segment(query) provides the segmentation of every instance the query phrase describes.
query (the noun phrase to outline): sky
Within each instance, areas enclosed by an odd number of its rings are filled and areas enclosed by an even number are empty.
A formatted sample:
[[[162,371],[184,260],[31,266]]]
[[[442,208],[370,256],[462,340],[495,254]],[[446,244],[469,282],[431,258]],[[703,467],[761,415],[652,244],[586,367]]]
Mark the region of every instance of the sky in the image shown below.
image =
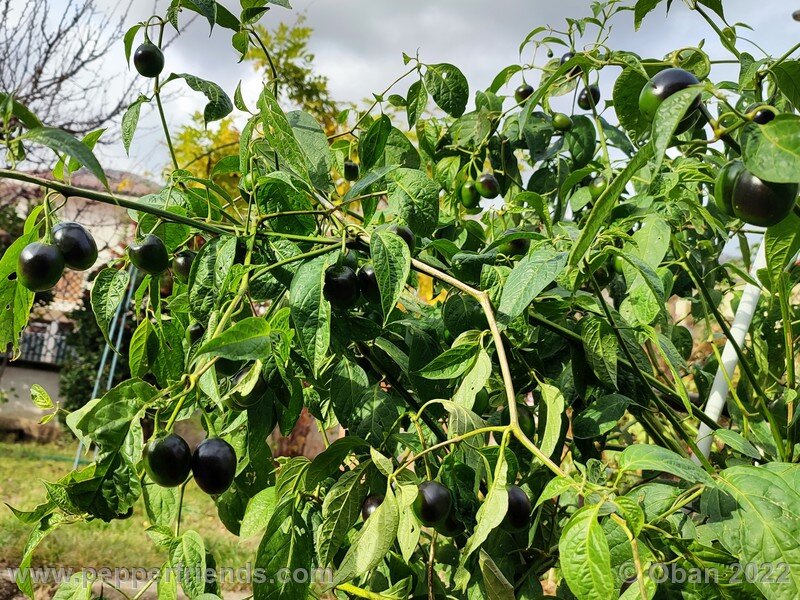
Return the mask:
[[[382,89],[404,70],[402,52],[419,54],[424,63],[451,62],[463,71],[470,83],[470,93],[488,86],[497,72],[507,65],[519,62],[518,46],[532,28],[541,25],[563,26],[565,17],[579,17],[589,14],[589,0],[339,0],[292,0],[292,11],[275,6],[260,22],[270,28],[282,21],[291,23],[303,12],[314,31],[310,44],[318,71],[328,77],[332,96],[339,102],[359,102]],[[208,22],[198,17],[167,50],[165,72],[186,72],[219,83],[231,97],[241,79],[246,103],[253,106],[261,86],[260,78],[248,63],[237,64],[237,56],[230,44],[230,30],[215,28],[210,38]],[[705,50],[714,58],[730,58],[706,23],[677,0],[667,18],[662,5],[647,17],[640,31],[634,31],[632,12],[617,16],[609,42],[611,48],[630,50],[648,57],[659,57],[676,48],[695,45],[705,37]],[[747,21],[754,29],[744,33],[768,52],[778,56],[800,39],[800,23],[792,21],[791,14],[800,4],[783,0],[762,2],[755,11],[753,0],[724,0],[728,22]],[[141,129],[134,140],[129,159],[120,143],[97,148],[98,157],[104,166],[158,177],[169,156],[154,108],[142,110]],[[165,107],[171,129],[177,129],[196,110],[202,110],[205,98],[178,81],[170,84],[175,93]],[[153,2],[139,0],[130,4],[129,25],[150,16]],[[116,53],[107,56],[108,70],[126,69],[121,39]],[[617,70],[607,69],[599,81],[604,94],[609,97]],[[733,68],[723,64],[712,73],[714,81],[737,76]],[[120,5],[120,0],[95,0],[103,10],[114,13]],[[221,0],[236,15],[239,4],[234,0]],[[51,0],[56,15],[67,0]],[[410,79],[393,91],[405,95]],[[759,49],[745,45],[741,47],[760,57]],[[159,0],[157,9],[163,14],[168,2]],[[180,23],[185,24],[193,13],[183,12]],[[513,80],[505,93],[512,93],[519,81]],[[149,82],[140,78],[142,91],[147,91]]]

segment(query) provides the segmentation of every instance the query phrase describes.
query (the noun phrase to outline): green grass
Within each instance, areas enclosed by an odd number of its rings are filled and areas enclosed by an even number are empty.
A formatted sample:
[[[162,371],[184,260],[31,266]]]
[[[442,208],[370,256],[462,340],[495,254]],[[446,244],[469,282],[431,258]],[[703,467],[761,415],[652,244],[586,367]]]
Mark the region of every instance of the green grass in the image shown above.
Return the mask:
[[[133,517],[124,521],[79,523],[56,530],[40,544],[34,556],[33,566],[60,566],[76,568],[127,567],[157,567],[164,563],[167,554],[157,550],[145,532],[149,524],[141,499],[134,509]],[[20,509],[29,510],[45,499],[45,490],[40,480],[54,481],[71,471],[75,448],[55,445],[33,445],[0,443],[0,500]],[[213,500],[190,482],[186,489],[181,525],[182,531],[195,530],[204,538],[207,549],[213,553],[218,566],[238,567],[254,559],[258,539],[243,541],[226,530],[219,520]],[[0,563],[14,566],[19,563],[31,526],[20,523],[6,506],[0,505]]]

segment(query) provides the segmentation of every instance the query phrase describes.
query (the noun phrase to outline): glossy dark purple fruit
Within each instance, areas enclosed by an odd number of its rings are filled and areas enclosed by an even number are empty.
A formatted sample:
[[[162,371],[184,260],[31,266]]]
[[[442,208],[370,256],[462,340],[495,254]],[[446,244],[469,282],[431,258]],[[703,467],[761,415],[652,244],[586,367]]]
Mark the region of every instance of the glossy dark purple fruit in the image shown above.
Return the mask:
[[[413,502],[413,510],[418,519],[425,525],[431,527],[443,522],[449,514],[452,507],[452,498],[450,490],[440,483],[433,481],[426,481],[419,485],[417,498]]]
[[[58,248],[54,245],[37,242],[33,242],[24,247],[18,258],[17,265],[17,276],[20,283],[29,290],[35,292],[41,292],[53,288],[58,282],[63,273],[65,265],[63,256]]]
[[[211,495],[221,494],[229,488],[233,481],[236,472],[237,458],[233,447],[221,438],[209,438],[199,444],[192,455],[191,468],[195,481],[200,489]]]
[[[384,499],[384,495],[375,494],[367,496],[367,497],[362,505],[361,515],[363,520],[366,521],[377,509],[382,503]]]
[[[356,305],[360,294],[359,287],[359,280],[354,270],[348,266],[340,265],[332,265],[326,269],[324,279],[323,295],[331,304],[335,308],[342,310],[346,310]]]
[[[150,42],[145,42],[138,47],[134,53],[133,59],[134,65],[139,74],[145,77],[151,78],[156,77],[162,72],[164,65],[164,56],[161,50],[155,45]]]
[[[504,522],[512,529],[518,531],[528,528],[530,525],[530,520],[532,505],[530,500],[525,492],[515,484],[508,488],[508,508]]]
[[[367,264],[361,267],[361,268],[358,272],[359,285],[361,293],[367,301],[375,303],[380,303],[380,291],[376,275],[372,265]]]
[[[65,263],[70,269],[82,271],[91,268],[95,263],[98,257],[97,245],[93,237],[83,225],[75,222],[62,222],[55,225],[53,229],[53,240],[64,258]]]
[[[184,283],[188,282],[192,264],[196,254],[189,250],[184,250],[174,255],[172,263],[172,270],[174,275],[179,281]]]
[[[191,470],[192,454],[188,445],[184,439],[177,434],[171,433],[163,437],[152,439],[143,447],[143,455],[145,471],[153,482],[163,487],[175,487],[181,485],[187,478]]]

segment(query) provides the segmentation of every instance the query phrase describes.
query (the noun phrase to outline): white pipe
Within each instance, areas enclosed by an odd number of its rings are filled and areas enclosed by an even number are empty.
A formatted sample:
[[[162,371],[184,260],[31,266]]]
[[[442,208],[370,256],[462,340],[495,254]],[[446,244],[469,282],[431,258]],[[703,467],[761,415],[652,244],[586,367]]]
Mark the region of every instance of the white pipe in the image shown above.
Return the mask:
[[[725,403],[729,389],[729,382],[738,363],[738,357],[732,343],[728,340],[721,355],[721,360],[704,411],[706,415],[716,422],[718,421]],[[753,317],[761,292],[761,287],[748,282],[743,291],[741,299],[730,330],[733,338],[740,347],[742,347]],[[713,438],[713,431],[705,424],[701,422],[696,440],[699,449],[705,457],[709,456],[711,446]],[[765,242],[762,240],[750,272],[753,279],[757,281],[757,271],[766,267]]]

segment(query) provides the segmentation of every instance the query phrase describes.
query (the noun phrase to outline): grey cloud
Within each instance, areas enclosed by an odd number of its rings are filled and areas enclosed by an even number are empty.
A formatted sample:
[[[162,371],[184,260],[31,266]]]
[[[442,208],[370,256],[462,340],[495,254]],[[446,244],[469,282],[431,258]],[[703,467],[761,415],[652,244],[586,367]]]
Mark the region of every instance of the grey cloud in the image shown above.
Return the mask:
[[[588,15],[590,3],[585,0],[408,0],[401,2],[382,0],[294,0],[292,12],[275,6],[262,21],[268,28],[279,21],[293,22],[302,11],[315,31],[310,45],[320,72],[328,76],[336,99],[357,102],[382,88],[403,71],[402,51],[412,54],[418,49],[424,62],[453,62],[466,73],[472,91],[487,87],[500,68],[518,61],[518,44],[532,28],[544,24],[563,26],[564,17]],[[168,50],[167,70],[188,72],[218,82],[231,94],[240,79],[247,81],[246,90],[255,95],[258,82],[250,64],[236,64],[229,31],[217,27],[209,39],[207,21],[198,18]],[[661,6],[648,17],[639,32],[633,32],[631,12],[617,17],[609,42],[610,47],[632,50],[646,56],[660,56],[676,47],[695,44],[704,36],[707,40],[706,50],[714,57],[728,57],[707,25],[695,15],[690,15],[682,2],[676,1],[667,19]],[[789,17],[793,7],[784,2],[768,2],[756,11],[751,0],[725,0],[725,8],[730,22],[748,21],[756,30],[745,34],[764,46],[769,53],[780,53],[796,42],[800,26]],[[141,159],[126,159],[120,148],[107,148],[103,159],[113,167],[158,173],[168,159],[154,111],[143,113],[144,132],[135,139],[131,153]],[[203,107],[203,97],[177,82],[171,85],[182,97],[171,104],[170,126],[174,128],[185,122],[190,113]],[[130,23],[148,17],[153,2],[139,0],[131,5]],[[607,98],[617,72],[608,71],[599,80]],[[723,66],[715,70],[715,77],[736,77],[736,68]],[[119,54],[109,57],[111,68],[124,69],[121,41]],[[105,9],[114,10],[119,0],[97,0]],[[223,4],[237,14],[238,1],[223,0]],[[403,83],[397,89],[402,94],[409,84]],[[168,3],[161,0],[158,10],[163,11]],[[52,0],[55,8],[65,0]],[[182,14],[183,24],[191,13]],[[555,104],[567,103],[568,97]]]

